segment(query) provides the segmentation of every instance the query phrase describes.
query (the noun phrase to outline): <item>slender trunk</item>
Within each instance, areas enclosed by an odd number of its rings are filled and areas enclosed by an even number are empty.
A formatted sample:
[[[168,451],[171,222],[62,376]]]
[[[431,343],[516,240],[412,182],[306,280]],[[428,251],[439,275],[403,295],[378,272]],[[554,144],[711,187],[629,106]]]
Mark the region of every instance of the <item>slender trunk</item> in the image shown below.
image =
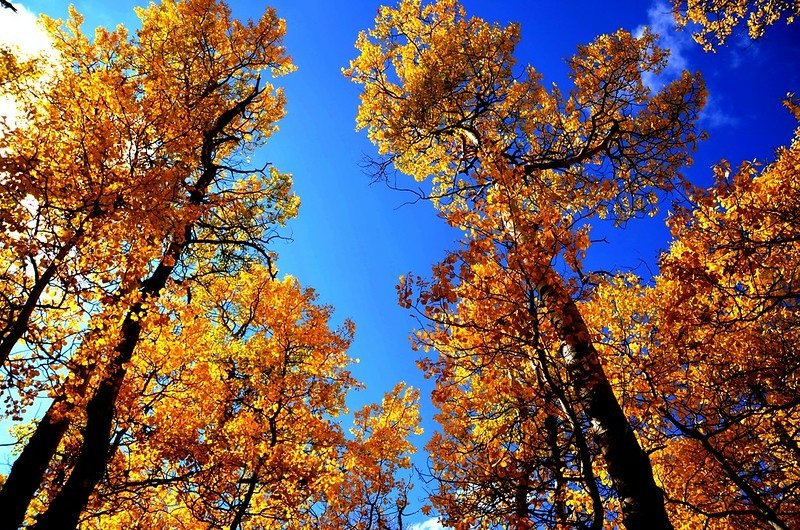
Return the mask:
[[[556,526],[566,525],[566,508],[564,490],[565,483],[562,469],[564,465],[558,442],[558,419],[553,413],[546,416],[544,424],[550,453],[550,458],[554,481],[553,507],[555,514],[555,518]]]
[[[514,514],[516,519],[515,524],[515,528],[518,530],[522,530],[529,527],[529,504],[528,497],[530,493],[530,489],[528,476],[521,476],[515,487],[514,498]]]
[[[592,503],[592,519],[588,530],[602,530],[604,523],[604,510],[602,498],[597,485],[597,480],[592,465],[592,458],[584,432],[577,414],[560,381],[558,383],[548,367],[551,363],[540,343],[539,318],[535,298],[531,296],[528,310],[533,322],[536,345],[536,352],[543,379],[551,390],[560,404],[572,428],[580,466],[580,471]]]
[[[0,365],[5,364],[15,345],[23,336],[28,329],[30,318],[36,308],[40,298],[54,276],[65,257],[76,245],[83,235],[83,230],[79,229],[59,250],[40,276],[35,281],[24,304],[5,334],[0,341]]]
[[[69,425],[69,421],[66,410],[67,404],[63,398],[54,401],[42,419],[20,455],[16,460],[0,492],[0,530],[16,530],[22,526],[24,518],[30,503],[41,484],[46,470]]]
[[[638,442],[632,428],[614,394],[589,335],[588,329],[576,305],[567,292],[559,285],[545,284],[538,286],[537,290],[548,311],[549,317],[559,336],[571,383],[575,389],[577,398],[592,422],[594,439],[602,453],[621,505],[624,526],[628,530],[673,530],[665,509],[663,491],[656,485],[649,458]]]
[[[73,412],[76,406],[75,402],[69,399],[69,392],[65,392],[53,400],[44,416],[39,422],[33,434],[14,463],[0,493],[0,514],[4,514],[0,521],[0,530],[14,530],[20,527],[30,504],[41,485],[46,471],[70,425]],[[72,395],[81,396],[86,392],[88,382],[88,368],[82,366],[65,382],[64,387],[73,388]]]
[[[126,370],[118,366],[113,375],[102,382],[87,406],[87,423],[84,434],[84,441],[76,464],[66,483],[53,500],[48,508],[37,521],[34,529],[72,529],[77,527],[80,515],[97,483],[101,480],[105,469],[115,402]]]
[[[241,503],[237,509],[233,520],[230,526],[230,530],[240,530],[243,521],[253,497],[258,483],[258,474],[263,460],[262,456],[258,461],[248,481],[248,487]]]
[[[145,312],[142,302],[136,302],[128,312],[121,328],[121,339],[116,348],[109,375],[104,378],[87,404],[86,410],[87,420],[81,447],[76,463],[67,481],[34,526],[35,530],[59,530],[76,528],[81,514],[92,492],[103,476],[110,448],[112,426],[117,398],[127,371],[126,363],[130,360],[139,341],[142,329],[141,320]],[[141,291],[144,302],[155,296],[164,288],[176,261],[186,244],[185,240],[172,244],[167,254],[169,260],[163,260],[152,274],[143,284]]]
[[[117,398],[127,371],[126,363],[130,360],[139,341],[142,329],[141,322],[146,313],[144,303],[152,303],[159,296],[192,236],[195,221],[187,221],[182,229],[170,234],[172,240],[162,260],[150,277],[143,281],[140,288],[141,300],[130,307],[121,326],[120,340],[115,349],[115,354],[110,363],[108,375],[102,380],[87,404],[87,421],[82,443],[76,463],[67,481],[34,526],[34,530],[62,530],[76,527],[92,493],[104,474],[111,449],[111,434]],[[194,206],[201,206],[206,202],[209,187],[217,175],[220,168],[215,162],[216,150],[221,144],[219,137],[227,126],[238,116],[242,114],[261,92],[259,79],[249,95],[240,100],[219,115],[210,129],[204,132],[201,149],[200,174],[188,197],[188,202]]]

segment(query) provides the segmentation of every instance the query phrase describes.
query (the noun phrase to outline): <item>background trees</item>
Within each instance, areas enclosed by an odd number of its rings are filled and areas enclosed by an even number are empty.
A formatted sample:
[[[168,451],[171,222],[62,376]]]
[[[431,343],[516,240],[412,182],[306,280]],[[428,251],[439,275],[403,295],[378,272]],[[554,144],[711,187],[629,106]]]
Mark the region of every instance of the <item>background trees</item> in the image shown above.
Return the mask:
[[[597,318],[622,381],[631,373],[639,374],[628,388],[628,409],[641,417],[643,436],[653,436],[654,459],[674,504],[675,518],[714,528],[790,528],[798,524],[797,429],[797,363],[793,345],[797,327],[797,220],[795,204],[798,143],[796,137],[790,145],[779,150],[774,161],[762,169],[746,163],[734,171],[725,162],[716,168],[718,182],[709,190],[697,190],[690,209],[679,211],[669,221],[676,239],[663,257],[655,285],[649,288],[629,279],[599,294],[592,304],[604,308]]]
[[[575,89],[565,96],[556,88],[550,94],[538,83],[538,76],[530,66],[521,80],[514,76],[512,51],[518,35],[515,26],[503,29],[467,16],[453,1],[424,5],[403,1],[397,9],[383,8],[372,31],[359,37],[360,54],[346,73],[365,86],[358,122],[397,168],[419,179],[433,178],[432,195],[443,217],[452,225],[465,229],[464,249],[435,268],[433,283],[415,298],[435,330],[423,339],[442,356],[435,366],[457,363],[463,356],[472,367],[442,368],[439,386],[461,385],[473,392],[487,364],[500,368],[491,354],[514,357],[523,366],[502,376],[518,383],[520,370],[551,371],[560,371],[572,395],[552,385],[539,400],[522,399],[522,406],[512,407],[497,384],[479,384],[489,394],[479,398],[495,410],[481,413],[465,407],[459,443],[471,446],[476,433],[468,416],[505,413],[540,420],[538,433],[546,434],[545,419],[550,426],[551,463],[558,462],[562,449],[555,423],[569,419],[566,411],[550,417],[545,406],[560,391],[566,403],[557,408],[574,410],[571,430],[584,430],[582,422],[593,422],[592,446],[603,458],[629,528],[669,527],[660,490],[654,481],[647,456],[638,443],[612,391],[573,296],[578,292],[582,253],[588,244],[586,219],[609,215],[621,220],[646,212],[655,200],[654,189],[672,189],[696,139],[692,126],[704,98],[700,78],[687,74],[655,95],[641,83],[642,71],[659,70],[665,57],[647,34],[638,40],[625,32],[600,37],[591,45],[582,47],[570,62]],[[528,461],[507,495],[518,525],[534,525],[542,503],[553,507],[550,524],[578,524],[572,509],[566,510],[563,499],[571,489],[561,476],[563,464],[556,463],[557,472],[540,474],[547,485],[530,484],[538,464]],[[548,440],[503,440],[507,453],[525,453],[525,446],[548,447]],[[474,347],[450,349],[463,332],[477,333],[477,343],[490,345],[489,353]],[[460,492],[473,487],[440,475],[443,488]],[[447,518],[449,523],[466,526],[482,513]],[[572,269],[576,282],[555,270],[559,261]],[[588,469],[576,479],[597,488],[593,474]],[[497,351],[499,333],[517,344]],[[602,508],[594,506],[594,525],[602,524]],[[401,300],[411,306],[411,294],[402,286]],[[534,494],[541,487],[553,493],[543,499]],[[593,457],[586,453],[581,461],[583,468]],[[508,426],[488,437],[498,439]],[[502,461],[486,465],[503,469]]]
[[[747,274],[715,271],[708,263],[745,263],[762,282],[754,292],[771,292],[765,277],[793,279],[787,264],[763,252],[754,261],[723,256],[715,240],[720,226],[740,224],[748,234],[761,228],[717,214],[741,203],[769,218],[771,205],[748,199],[747,184],[724,180],[710,200],[701,190],[677,188],[689,196],[672,219],[684,250],[664,260],[662,279],[609,278],[584,259],[592,226],[601,215],[619,221],[653,211],[651,202],[680,181],[673,173],[686,162],[696,106],[703,97],[695,80],[678,81],[659,96],[651,75],[664,58],[646,33],[613,32],[580,51],[570,65],[579,89],[550,90],[550,65],[528,77],[512,62],[515,31],[454,16],[458,24],[428,31],[422,19],[418,50],[402,49],[427,61],[425,68],[399,57],[413,91],[385,99],[387,128],[408,169],[430,161],[439,182],[419,185],[437,201],[452,225],[468,234],[427,281],[407,275],[402,302],[433,318],[417,337],[418,347],[438,350],[422,365],[439,384],[434,394],[443,428],[430,448],[440,485],[434,502],[462,525],[620,526],[619,468],[609,475],[602,420],[636,430],[634,440],[652,458],[652,474],[644,458],[645,498],[659,499],[662,486],[671,520],[694,526],[792,526],[792,375],[762,352],[782,346],[766,330],[792,330],[792,312],[778,314],[736,299]],[[41,473],[33,476],[28,523],[52,507],[73,476],[97,480],[95,449],[111,440],[102,476],[87,497],[80,519],[83,526],[256,526],[389,527],[414,508],[405,484],[391,474],[405,465],[406,434],[413,431],[413,393],[399,389],[358,415],[353,433],[343,432],[338,386],[354,386],[343,352],[353,333],[295,281],[277,275],[272,230],[296,208],[287,176],[273,171],[244,183],[247,159],[218,150],[217,186],[197,195],[176,176],[172,205],[143,225],[126,218],[127,198],[109,189],[98,202],[87,194],[80,235],[73,246],[58,210],[44,215],[25,171],[7,181],[6,204],[21,254],[8,252],[7,334],[23,329],[6,363],[17,410],[44,388],[61,398],[39,424],[56,426],[55,448],[38,451]],[[379,298],[364,270],[386,261],[377,250],[387,233],[414,232],[405,224],[351,239],[338,232],[331,247],[315,246],[302,257],[357,300],[364,291]],[[303,153],[321,191],[326,180],[345,187],[330,153],[345,150],[324,122],[347,103],[312,112],[304,101],[291,113],[312,115],[300,132]],[[6,54],[4,85],[24,94],[33,120],[57,71]],[[134,193],[135,185],[110,169],[123,152],[74,112],[53,120],[74,119],[90,161],[110,157],[95,173]],[[334,233],[333,213],[364,204],[355,194],[319,191],[328,207],[317,225]],[[740,366],[781,389],[759,401],[751,396]],[[318,55],[343,28],[325,19],[308,47]],[[137,174],[154,200],[129,209],[141,217],[162,201],[143,169]],[[220,57],[165,47],[176,65]],[[333,245],[360,258],[364,268],[340,266],[329,254]],[[76,80],[85,115],[117,94],[92,99]],[[314,100],[330,102],[327,78],[313,74]],[[68,201],[83,188],[73,185],[59,200],[64,211],[83,212]],[[136,266],[127,240],[153,252]],[[311,27],[329,11],[321,10],[290,27]],[[376,351],[392,352],[389,333],[373,341]],[[326,351],[331,361],[313,372],[317,352]],[[155,40],[192,33],[172,26]],[[88,302],[71,305],[48,297],[53,293]],[[734,347],[748,353],[739,362],[726,364]],[[98,121],[115,127],[115,113],[98,113]],[[427,38],[447,60],[424,53]],[[771,314],[751,329],[745,323],[761,312]],[[747,306],[747,316],[734,326],[735,308]],[[632,28],[644,20],[640,11],[623,22]],[[79,147],[64,168],[83,164]],[[772,232],[756,245],[786,241]],[[252,356],[254,347],[286,354]],[[117,341],[122,326],[134,349]],[[180,108],[185,98],[163,104],[162,109]],[[680,279],[697,277],[697,287],[685,287]],[[161,147],[145,142],[144,158]],[[87,72],[109,59],[101,52]],[[419,248],[432,240],[426,231],[414,247]],[[39,134],[48,147],[60,136]],[[626,499],[629,523],[637,502]],[[732,249],[741,235],[725,233]],[[156,226],[164,216],[172,218],[170,228]],[[183,403],[204,415],[185,415]],[[139,288],[158,296],[140,300]],[[364,233],[372,218],[357,219]],[[192,238],[178,235],[191,224]],[[780,302],[792,304],[791,288]],[[110,265],[95,268],[105,254]]]

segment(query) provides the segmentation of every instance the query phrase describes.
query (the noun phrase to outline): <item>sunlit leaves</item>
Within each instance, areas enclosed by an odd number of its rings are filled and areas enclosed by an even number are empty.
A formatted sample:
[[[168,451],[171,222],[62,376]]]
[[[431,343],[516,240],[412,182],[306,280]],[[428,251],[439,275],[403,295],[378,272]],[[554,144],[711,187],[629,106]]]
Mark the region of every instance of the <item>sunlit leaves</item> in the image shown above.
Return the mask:
[[[360,35],[356,44],[360,54],[344,73],[364,87],[356,126],[364,128],[385,159],[374,166],[385,172],[388,165],[430,184],[429,193],[444,220],[464,233],[459,247],[433,268],[431,281],[405,276],[398,287],[400,303],[420,315],[424,327],[415,336],[415,346],[430,355],[419,364],[437,383],[432,396],[443,431],[431,441],[432,472],[440,487],[431,499],[448,523],[464,529],[502,524],[518,527],[603,525],[625,513],[626,524],[668,528],[660,494],[647,461],[613,395],[573,296],[583,296],[593,279],[584,276],[582,263],[590,242],[588,219],[608,216],[619,222],[654,211],[659,193],[683,185],[681,174],[700,135],[693,128],[705,96],[700,77],[688,73],[655,93],[642,82],[644,74],[661,70],[666,56],[646,31],[639,38],[621,30],[581,47],[569,61],[572,90],[545,89],[533,67],[516,67],[513,53],[520,34],[517,26],[500,27],[468,15],[453,1],[426,3],[410,0],[380,11],[373,29]],[[623,502],[618,502],[608,493],[612,482]]]
[[[347,321],[338,331],[329,329],[330,308],[314,305],[315,293],[300,289],[295,279],[274,280],[266,268],[257,266],[237,276],[234,284],[222,278],[195,292],[189,305],[182,296],[164,301],[169,317],[152,323],[124,389],[118,409],[117,427],[122,446],[91,510],[101,514],[109,510],[125,512],[124,519],[130,521],[148,518],[154,522],[168,512],[190,513],[193,520],[229,525],[240,510],[253,524],[300,518],[322,491],[321,484],[340,482],[338,461],[345,438],[335,419],[346,411],[343,400],[347,390],[358,386],[346,369],[349,360],[345,352],[352,338],[353,325]],[[249,484],[254,488],[249,501],[244,501]],[[113,505],[105,507],[101,501],[109,495]],[[96,523],[104,528],[108,523],[104,516]],[[119,506],[134,491],[137,495]]]
[[[639,418],[642,436],[653,450],[655,470],[664,485],[674,520],[711,528],[789,528],[796,526],[799,476],[796,471],[799,403],[798,370],[795,348],[798,338],[798,217],[793,206],[797,200],[798,145],[796,137],[790,146],[778,150],[775,161],[763,168],[747,162],[735,169],[723,161],[716,169],[716,183],[710,190],[695,190],[693,204],[669,218],[675,240],[661,260],[661,271],[649,288],[632,278],[602,287],[584,311],[601,334],[609,376],[619,382],[620,396],[628,411]]]
[[[566,95],[557,86],[548,91],[541,85],[541,77],[532,67],[516,68],[513,54],[520,30],[514,25],[504,28],[465,15],[462,8],[453,2],[422,3],[407,1],[394,8],[383,8],[371,32],[361,34],[356,45],[361,53],[344,73],[364,87],[357,122],[397,168],[419,180],[431,178],[433,199],[452,216],[466,208],[494,182],[513,187],[522,178],[537,208],[545,208],[555,202],[562,211],[626,219],[652,209],[648,188],[671,189],[677,182],[698,137],[692,127],[705,96],[699,76],[687,73],[655,95],[641,83],[643,73],[661,70],[666,56],[648,32],[639,39],[624,31],[598,37],[593,43],[580,47],[569,63],[575,88]]]
[[[714,50],[718,46],[724,44],[742,24],[746,25],[748,36],[752,39],[757,39],[763,36],[767,27],[783,20],[788,24],[792,23],[800,13],[800,4],[793,0],[673,0],[673,9],[676,20],[680,26],[688,26],[693,32],[694,39],[708,51]]]
[[[48,412],[22,440],[25,445],[0,494],[9,526],[35,522],[37,527],[138,528],[306,528],[321,521],[348,520],[365,505],[387,514],[388,498],[399,499],[409,486],[393,474],[409,467],[410,436],[419,430],[415,390],[396,388],[380,406],[369,406],[356,416],[357,429],[350,437],[340,425],[347,391],[360,387],[346,367],[355,325],[346,320],[337,328],[331,322],[332,308],[316,303],[316,295],[289,276],[279,279],[271,242],[299,207],[290,176],[270,166],[251,167],[251,155],[275,130],[284,112],[285,96],[268,81],[295,69],[281,44],[286,26],[271,8],[257,21],[238,21],[224,2],[210,0],[166,1],[136,10],[142,25],[133,36],[123,27],[96,30],[92,39],[82,32],[82,17],[73,7],[66,22],[42,18],[55,48],[51,70],[2,51],[0,90],[19,106],[19,119],[0,125],[0,173],[2,285],[0,289],[0,360],[8,376],[2,382],[14,417],[39,394],[52,399]],[[337,500],[344,483],[365,485]],[[375,528],[376,519],[355,527]],[[346,482],[359,468],[360,480]]]

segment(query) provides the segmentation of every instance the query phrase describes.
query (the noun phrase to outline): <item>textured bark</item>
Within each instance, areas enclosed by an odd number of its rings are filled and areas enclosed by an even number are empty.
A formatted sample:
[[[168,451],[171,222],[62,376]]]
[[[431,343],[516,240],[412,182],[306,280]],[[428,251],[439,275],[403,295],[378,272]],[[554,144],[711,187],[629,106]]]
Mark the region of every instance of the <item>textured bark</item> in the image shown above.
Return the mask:
[[[77,527],[80,514],[96,484],[100,481],[105,470],[106,456],[108,452],[108,444],[103,442],[106,434],[110,435],[115,400],[119,389],[119,385],[124,377],[124,369],[118,369],[112,378],[104,380],[87,406],[88,423],[85,430],[84,441],[75,467],[66,483],[56,496],[45,513],[41,516],[34,527],[36,529],[73,529]]]
[[[544,379],[561,405],[572,427],[580,464],[582,477],[592,502],[592,520],[588,530],[602,530],[604,523],[604,511],[602,498],[600,494],[592,465],[591,454],[585,434],[582,429],[579,419],[572,404],[565,393],[561,385],[557,384],[550,372],[548,359],[543,348],[537,347],[537,358],[541,366]],[[538,314],[535,306],[535,302],[532,298],[529,307],[529,313],[533,319],[535,330],[535,336],[539,336]]]
[[[547,439],[550,452],[551,469],[552,469],[555,486],[553,505],[556,525],[562,525],[566,524],[566,506],[564,492],[565,481],[562,470],[564,466],[563,460],[558,442],[558,418],[554,415],[548,415],[545,419],[544,425],[547,435]]]
[[[23,524],[25,515],[31,502],[42,484],[46,471],[71,423],[76,403],[68,397],[67,393],[63,393],[52,401],[45,415],[38,423],[36,428],[13,465],[0,493],[0,530],[15,530]],[[73,396],[81,396],[85,394],[88,383],[88,370],[84,365],[69,377],[64,386],[74,389]]]
[[[614,393],[600,362],[598,354],[591,341],[588,329],[574,301],[560,285],[545,284],[538,286],[537,290],[548,311],[549,317],[559,336],[569,375],[579,401],[593,423],[593,439],[600,449],[621,504],[624,525],[627,530],[673,530],[665,509],[663,491],[656,485],[649,457],[641,447]]]

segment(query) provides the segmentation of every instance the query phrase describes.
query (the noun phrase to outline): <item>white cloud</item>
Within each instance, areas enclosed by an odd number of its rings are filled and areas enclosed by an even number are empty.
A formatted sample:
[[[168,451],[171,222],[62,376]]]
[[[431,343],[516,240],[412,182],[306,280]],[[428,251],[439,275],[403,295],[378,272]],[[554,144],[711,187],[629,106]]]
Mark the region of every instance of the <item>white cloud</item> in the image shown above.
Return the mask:
[[[647,73],[643,76],[644,83],[649,87],[654,89],[659,88],[668,82],[677,78],[688,66],[687,51],[695,44],[688,32],[676,30],[671,6],[661,0],[657,0],[648,10],[648,17],[647,26],[655,33],[659,35],[658,46],[670,51],[666,68],[658,75]],[[639,26],[635,33],[640,37],[644,30],[644,26]]]
[[[39,58],[43,61],[47,61],[54,65],[57,56],[52,41],[45,31],[37,22],[38,17],[21,5],[16,4],[16,12],[9,9],[0,8],[0,47],[9,49],[15,55],[21,59]],[[16,126],[20,111],[17,100],[7,95],[0,95],[0,124],[12,128]],[[45,75],[40,78],[40,82],[47,82],[49,76]],[[48,70],[53,71],[55,67],[51,66]]]
[[[648,18],[647,25],[653,32],[659,35],[657,45],[670,51],[666,68],[660,74],[644,73],[643,78],[645,85],[654,90],[660,89],[667,83],[679,77],[683,71],[690,68],[688,56],[692,49],[701,49],[693,40],[690,32],[686,30],[680,31],[676,29],[671,6],[662,0],[656,0],[647,11]],[[730,127],[738,124],[738,118],[725,110],[723,103],[719,98],[709,96],[700,116],[700,123],[707,129]],[[735,63],[740,61],[739,54],[734,50],[731,60]],[[640,37],[644,30],[644,26],[639,26],[635,33]],[[739,64],[732,64],[734,68]]]
[[[729,40],[727,45],[724,50],[717,50],[726,53],[728,58],[726,62],[732,69],[737,69],[745,64],[750,65],[762,59],[760,41],[752,41],[746,31],[734,34]]]
[[[705,106],[701,112],[700,117],[700,123],[705,127],[709,129],[729,127],[737,126],[740,120],[735,116],[725,111],[719,98],[709,95]]]
[[[0,9],[0,46],[12,47],[23,56],[29,57],[52,52],[52,42],[44,30],[37,22],[38,17],[21,5],[16,4],[17,12],[13,12],[9,9]]]
[[[445,527],[441,523],[438,518],[432,518],[423,522],[411,524],[408,528],[410,530],[445,530]]]

